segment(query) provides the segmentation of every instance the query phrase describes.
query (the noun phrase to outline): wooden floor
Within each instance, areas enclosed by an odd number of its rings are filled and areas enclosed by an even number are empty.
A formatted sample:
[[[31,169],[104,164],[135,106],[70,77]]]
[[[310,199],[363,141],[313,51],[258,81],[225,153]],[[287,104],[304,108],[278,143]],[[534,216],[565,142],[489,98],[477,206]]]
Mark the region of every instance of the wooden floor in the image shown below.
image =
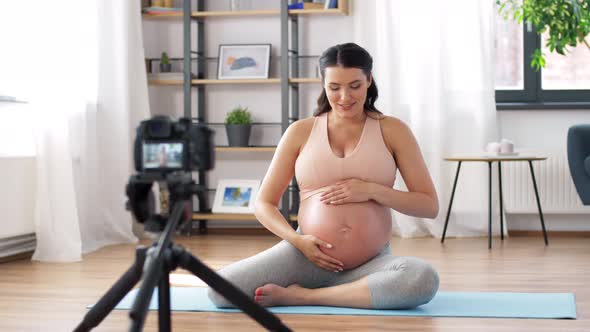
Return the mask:
[[[412,239],[393,238],[392,244],[395,255],[418,256],[431,262],[439,271],[441,278],[441,290],[452,291],[570,292],[575,292],[578,320],[507,319],[341,316],[279,315],[281,319],[295,331],[463,331],[590,331],[590,237],[550,237],[550,246],[545,247],[540,236],[510,237],[502,242],[495,238],[493,250],[487,250],[487,238],[447,239],[444,245],[432,238]],[[0,331],[71,331],[86,313],[85,307],[98,299],[132,262],[135,245],[119,245],[104,248],[85,256],[83,262],[64,264],[48,264],[24,260],[0,264]],[[270,235],[236,235],[226,234],[177,238],[175,242],[191,249],[193,254],[211,266],[217,268],[254,254],[277,243],[277,238]],[[242,314],[198,313],[173,313],[173,331],[261,331],[261,327]],[[114,311],[103,321],[95,331],[122,331],[128,329],[127,311]],[[146,323],[146,330],[157,330],[157,312],[151,312]]]

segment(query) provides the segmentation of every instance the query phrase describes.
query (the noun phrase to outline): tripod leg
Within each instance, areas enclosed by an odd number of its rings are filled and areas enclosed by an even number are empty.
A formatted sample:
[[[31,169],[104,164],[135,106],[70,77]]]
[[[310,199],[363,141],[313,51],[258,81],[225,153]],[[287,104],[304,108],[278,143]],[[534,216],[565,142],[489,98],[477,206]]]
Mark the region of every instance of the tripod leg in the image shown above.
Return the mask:
[[[166,273],[161,276],[158,287],[158,302],[159,304],[158,311],[159,332],[166,332],[171,331],[170,303],[170,290],[169,275],[170,274]]]
[[[254,302],[246,295],[232,284],[224,279],[188,252],[183,249],[178,247],[174,247],[174,256],[177,257],[179,266],[191,272],[197,276],[228,300],[267,329],[271,331],[291,331],[288,327],[281,322],[277,317],[261,306]]]
[[[99,300],[85,316],[82,321],[74,330],[75,332],[88,331],[97,326],[113,309],[120,301],[133,287],[140,280],[145,259],[147,248],[141,247],[136,250],[136,255],[135,262]]]

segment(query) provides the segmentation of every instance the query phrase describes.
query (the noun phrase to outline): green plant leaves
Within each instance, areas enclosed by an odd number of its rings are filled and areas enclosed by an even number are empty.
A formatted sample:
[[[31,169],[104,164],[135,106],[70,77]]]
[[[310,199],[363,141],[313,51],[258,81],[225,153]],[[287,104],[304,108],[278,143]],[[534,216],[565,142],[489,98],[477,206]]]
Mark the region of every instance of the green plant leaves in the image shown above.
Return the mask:
[[[225,124],[250,124],[252,123],[251,116],[250,112],[249,112],[247,107],[243,107],[239,106],[235,108],[232,111],[227,113],[225,121]]]
[[[543,67],[545,66],[546,61],[542,53],[539,49],[536,49],[532,55],[531,58],[531,65],[530,63],[531,68],[533,68],[537,71],[538,71]]]
[[[167,53],[168,52],[162,52],[161,57],[160,63],[163,64],[167,64],[171,63],[169,61],[169,57]]]
[[[549,36],[545,46],[552,52],[556,52],[565,56],[568,51],[567,46],[575,47],[580,43],[584,43],[590,51],[590,45],[585,39],[590,33],[590,0],[497,0],[496,3],[499,7],[498,12],[507,20],[512,12],[511,19],[521,24],[523,20],[531,22],[535,27],[537,34],[542,34],[548,30]],[[531,66],[538,71],[545,66],[545,58],[538,48],[531,57]]]

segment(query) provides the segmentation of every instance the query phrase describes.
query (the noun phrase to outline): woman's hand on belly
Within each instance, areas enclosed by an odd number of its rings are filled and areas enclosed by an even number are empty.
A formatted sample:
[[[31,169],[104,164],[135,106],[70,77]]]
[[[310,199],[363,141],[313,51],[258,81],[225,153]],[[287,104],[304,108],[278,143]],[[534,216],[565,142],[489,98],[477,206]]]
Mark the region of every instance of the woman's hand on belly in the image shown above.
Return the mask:
[[[320,247],[327,248],[332,248],[332,245],[312,235],[301,235],[293,245],[298,249],[311,261],[318,266],[327,270],[337,272],[343,270],[344,264],[338,260],[326,254],[320,250]]]
[[[331,244],[333,248],[319,247],[321,251],[343,263],[345,269],[350,269],[360,265],[376,255],[390,239],[392,226],[390,210],[373,201],[335,205],[322,203],[317,195],[302,201],[298,215],[299,226],[303,234],[317,237]]]
[[[320,194],[320,201],[329,204],[334,204],[357,203],[369,201],[369,199],[373,183],[353,178],[337,182],[337,183],[331,186],[325,191]]]

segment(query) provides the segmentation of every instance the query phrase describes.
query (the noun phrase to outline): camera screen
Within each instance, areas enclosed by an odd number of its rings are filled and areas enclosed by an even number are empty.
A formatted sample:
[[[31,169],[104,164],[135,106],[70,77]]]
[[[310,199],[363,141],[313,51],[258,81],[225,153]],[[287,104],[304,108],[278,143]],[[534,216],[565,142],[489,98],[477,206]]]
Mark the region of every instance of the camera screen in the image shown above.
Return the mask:
[[[143,169],[181,169],[183,165],[182,161],[183,149],[183,143],[179,142],[159,142],[155,143],[151,142],[143,142]]]

